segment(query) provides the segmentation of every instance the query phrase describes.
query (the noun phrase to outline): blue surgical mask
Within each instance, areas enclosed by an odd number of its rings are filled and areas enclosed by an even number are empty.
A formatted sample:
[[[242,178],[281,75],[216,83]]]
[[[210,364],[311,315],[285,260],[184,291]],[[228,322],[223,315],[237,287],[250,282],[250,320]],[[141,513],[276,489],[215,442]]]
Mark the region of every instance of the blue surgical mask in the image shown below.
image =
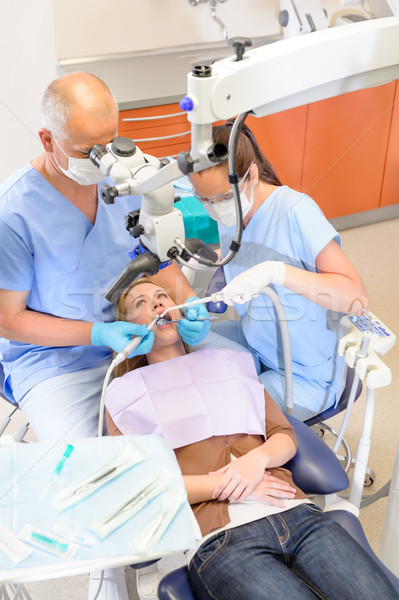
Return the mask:
[[[79,184],[82,185],[90,185],[100,183],[104,178],[104,176],[98,168],[93,164],[89,158],[80,159],[82,158],[69,157],[53,137],[54,141],[63,153],[68,158],[68,169],[63,169],[59,164],[55,157],[54,152],[53,155],[54,159],[58,167],[62,173]]]

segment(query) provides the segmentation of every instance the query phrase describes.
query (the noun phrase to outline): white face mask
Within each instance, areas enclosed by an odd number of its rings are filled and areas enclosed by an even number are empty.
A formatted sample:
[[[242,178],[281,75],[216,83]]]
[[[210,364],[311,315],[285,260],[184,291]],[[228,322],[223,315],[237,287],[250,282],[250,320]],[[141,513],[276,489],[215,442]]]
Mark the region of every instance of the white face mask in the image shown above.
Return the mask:
[[[236,222],[237,218],[236,213],[236,208],[234,198],[214,203],[204,203],[203,206],[211,218],[223,225],[229,227],[233,226]],[[252,187],[252,192],[249,200],[244,190],[240,193],[240,197],[242,210],[242,214],[243,218],[247,215],[253,206],[254,196],[254,191]]]
[[[54,160],[62,173],[79,184],[82,185],[90,185],[99,183],[104,179],[104,175],[100,171],[91,161],[89,158],[80,159],[80,158],[69,157],[54,138],[53,139],[68,160],[68,169],[63,169],[59,164],[53,152]]]

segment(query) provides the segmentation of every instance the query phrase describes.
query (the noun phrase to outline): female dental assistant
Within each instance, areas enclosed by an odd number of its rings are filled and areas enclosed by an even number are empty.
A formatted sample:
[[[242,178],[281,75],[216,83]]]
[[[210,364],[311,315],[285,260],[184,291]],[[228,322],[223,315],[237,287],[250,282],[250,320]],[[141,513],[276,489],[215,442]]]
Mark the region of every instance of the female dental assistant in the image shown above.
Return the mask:
[[[240,318],[239,322],[217,322],[213,329],[232,339],[246,343],[262,366],[261,381],[275,402],[284,410],[284,373],[281,337],[273,306],[268,298],[259,294],[263,286],[270,285],[276,291],[285,309],[290,334],[294,384],[294,415],[303,421],[331,406],[340,398],[344,385],[344,362],[336,354],[340,313],[354,313],[367,307],[368,299],[361,277],[340,248],[340,237],[311,197],[282,185],[271,165],[263,155],[250,129],[244,125],[239,136],[237,155],[237,168],[243,213],[244,228],[241,247],[232,261],[223,267],[227,285],[222,291],[226,303],[233,304]],[[202,203],[208,214],[218,222],[222,255],[226,256],[235,232],[235,206],[228,178],[228,161],[190,175],[194,194]],[[233,122],[229,121],[213,129],[213,140],[227,145]]]

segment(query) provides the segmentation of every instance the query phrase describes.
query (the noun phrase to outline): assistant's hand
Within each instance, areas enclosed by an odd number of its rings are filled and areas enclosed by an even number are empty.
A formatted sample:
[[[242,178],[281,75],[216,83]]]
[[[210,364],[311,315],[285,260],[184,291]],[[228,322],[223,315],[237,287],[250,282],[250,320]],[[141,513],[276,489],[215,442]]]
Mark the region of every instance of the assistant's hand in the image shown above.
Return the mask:
[[[284,285],[285,281],[285,264],[281,261],[265,261],[251,268],[237,276],[220,291],[224,302],[229,305],[236,303],[241,304],[249,301],[261,293],[262,288],[272,283],[279,285]]]
[[[218,470],[209,474],[224,474],[215,488],[213,492],[212,497],[221,501],[227,499],[231,501],[236,500],[242,500],[246,498],[251,494],[262,479],[264,475],[266,466],[264,457],[256,448],[243,456],[235,460]]]
[[[147,354],[151,350],[154,340],[154,333],[149,331],[145,325],[139,325],[123,321],[115,321],[117,322],[106,323],[98,322],[94,323],[91,332],[91,341],[92,345],[103,346],[108,346],[118,353],[122,351],[132,339],[132,336],[138,336],[143,337],[142,341],[128,357],[131,358],[138,355]]]
[[[262,479],[251,494],[246,499],[260,502],[264,502],[273,506],[285,508],[285,503],[278,498],[287,499],[293,499],[295,496],[296,489],[291,486],[287,483],[271,475],[270,472],[266,471]]]
[[[183,309],[183,315],[187,318],[182,318],[177,325],[178,331],[183,341],[192,346],[197,344],[205,338],[210,328],[210,324],[209,320],[197,320],[198,318],[203,319],[209,319],[209,314],[203,303],[195,306]],[[191,297],[185,302],[189,302],[198,299],[198,297]]]

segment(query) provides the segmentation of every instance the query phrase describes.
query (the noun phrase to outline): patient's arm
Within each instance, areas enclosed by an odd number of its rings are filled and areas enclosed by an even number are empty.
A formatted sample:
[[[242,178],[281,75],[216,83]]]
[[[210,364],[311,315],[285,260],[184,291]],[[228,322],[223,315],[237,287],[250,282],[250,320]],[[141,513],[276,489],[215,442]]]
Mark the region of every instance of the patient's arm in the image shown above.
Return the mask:
[[[291,499],[295,497],[295,489],[285,482],[269,474],[264,472],[260,482],[255,487],[251,494],[250,499],[265,502],[278,507],[285,507],[285,503],[280,499]],[[224,475],[216,473],[205,475],[185,475],[183,478],[187,493],[189,504],[195,504],[214,499],[213,492],[218,482]]]
[[[254,491],[256,487],[263,479],[265,469],[282,466],[296,454],[296,439],[293,429],[284,415],[265,391],[266,427],[266,440],[263,444],[225,466],[214,473],[223,475],[213,491],[212,497],[221,500],[242,500],[248,498]]]
[[[123,435],[121,431],[118,429],[108,411],[107,409],[106,412],[106,425],[107,431],[109,436],[116,436]]]
[[[266,429],[267,439],[265,443],[213,473],[198,475],[184,475],[183,477],[190,505],[214,499],[222,500],[226,499],[233,500],[248,498],[265,501],[275,506],[284,507],[284,504],[277,498],[293,498],[296,490],[287,483],[271,475],[264,469],[280,466],[284,464],[296,454],[295,434],[291,425],[265,391],[266,423]],[[109,436],[122,435],[106,409],[106,423]]]

